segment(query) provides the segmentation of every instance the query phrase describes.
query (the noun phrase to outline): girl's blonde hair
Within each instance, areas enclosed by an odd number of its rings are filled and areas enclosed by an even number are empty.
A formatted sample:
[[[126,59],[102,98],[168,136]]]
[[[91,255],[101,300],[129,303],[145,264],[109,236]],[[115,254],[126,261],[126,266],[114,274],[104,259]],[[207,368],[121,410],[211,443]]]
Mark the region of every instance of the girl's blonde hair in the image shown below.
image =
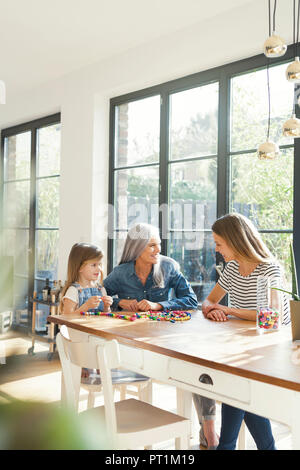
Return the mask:
[[[103,253],[101,249],[97,246],[92,244],[84,243],[75,243],[71,249],[68,260],[67,276],[67,280],[65,285],[62,291],[62,299],[69,287],[74,283],[78,282],[80,269],[87,261],[95,259],[99,259],[99,262],[103,257]],[[103,279],[103,272],[101,268],[100,273],[100,285],[102,285]],[[63,308],[63,304],[61,300],[60,307],[61,312]]]
[[[216,220],[212,226],[212,231],[219,236],[224,239],[227,244],[240,259],[251,262],[266,263],[275,261],[275,259],[261,238],[259,233],[251,221],[246,217],[238,213],[230,213]]]

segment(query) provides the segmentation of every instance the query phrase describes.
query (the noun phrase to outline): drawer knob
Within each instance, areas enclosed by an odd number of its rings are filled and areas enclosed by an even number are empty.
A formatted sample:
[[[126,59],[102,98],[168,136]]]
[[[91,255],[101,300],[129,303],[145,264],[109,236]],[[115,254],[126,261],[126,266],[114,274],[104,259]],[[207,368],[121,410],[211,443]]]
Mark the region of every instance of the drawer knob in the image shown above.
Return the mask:
[[[209,375],[207,374],[201,374],[199,378],[199,382],[207,384],[213,385],[213,381]]]

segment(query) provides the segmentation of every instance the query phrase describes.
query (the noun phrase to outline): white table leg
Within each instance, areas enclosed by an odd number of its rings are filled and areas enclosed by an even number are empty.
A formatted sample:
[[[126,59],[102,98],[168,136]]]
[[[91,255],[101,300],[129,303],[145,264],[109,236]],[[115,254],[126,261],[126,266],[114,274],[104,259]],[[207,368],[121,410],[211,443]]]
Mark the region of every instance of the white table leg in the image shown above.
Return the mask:
[[[292,446],[293,450],[300,450],[300,394],[296,392],[295,391],[294,398],[292,412],[292,423],[291,427],[292,441]]]
[[[181,416],[185,417],[191,420],[192,410],[192,393],[188,391],[178,388],[176,388],[177,408],[177,414]],[[175,448],[177,449],[181,449],[182,447],[182,442],[180,442],[180,439],[175,439]],[[188,436],[188,443],[190,442],[190,436]],[[187,443],[187,448],[189,448],[189,443],[188,445]]]

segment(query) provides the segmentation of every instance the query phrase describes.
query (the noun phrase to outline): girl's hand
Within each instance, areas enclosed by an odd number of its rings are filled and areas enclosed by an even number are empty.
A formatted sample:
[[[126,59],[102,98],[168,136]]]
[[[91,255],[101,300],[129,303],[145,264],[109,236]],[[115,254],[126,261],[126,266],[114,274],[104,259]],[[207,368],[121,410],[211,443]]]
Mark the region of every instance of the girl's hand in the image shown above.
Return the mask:
[[[212,309],[207,313],[206,318],[215,321],[222,321],[220,322],[228,321],[228,317],[227,316],[222,310],[216,309]]]
[[[104,305],[104,311],[106,312],[110,311],[110,306],[112,305],[113,301],[112,297],[110,296],[102,296],[102,300]]]
[[[162,308],[161,304],[149,301],[149,300],[144,299],[139,302],[138,303],[138,307],[140,311],[157,310],[162,310]]]
[[[123,310],[130,311],[138,311],[138,303],[136,299],[121,299],[118,304]]]
[[[96,309],[99,305],[101,298],[100,296],[92,296],[82,305],[81,309],[84,305],[84,309],[87,310],[92,309]]]

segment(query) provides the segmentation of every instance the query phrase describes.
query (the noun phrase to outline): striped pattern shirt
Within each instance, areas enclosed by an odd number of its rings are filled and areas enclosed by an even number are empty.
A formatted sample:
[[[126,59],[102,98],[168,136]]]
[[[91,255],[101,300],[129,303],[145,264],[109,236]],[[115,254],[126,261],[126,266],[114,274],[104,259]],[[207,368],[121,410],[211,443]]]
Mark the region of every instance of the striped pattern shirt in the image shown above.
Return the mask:
[[[256,310],[257,306],[257,282],[258,276],[264,276],[269,277],[274,276],[282,279],[282,274],[280,266],[274,263],[264,263],[258,264],[254,270],[247,276],[242,276],[239,271],[239,264],[234,260],[229,262],[228,262],[223,272],[218,281],[218,283],[229,295],[230,305],[232,308]],[[283,323],[286,324],[290,321],[289,307],[287,297],[283,293]]]

